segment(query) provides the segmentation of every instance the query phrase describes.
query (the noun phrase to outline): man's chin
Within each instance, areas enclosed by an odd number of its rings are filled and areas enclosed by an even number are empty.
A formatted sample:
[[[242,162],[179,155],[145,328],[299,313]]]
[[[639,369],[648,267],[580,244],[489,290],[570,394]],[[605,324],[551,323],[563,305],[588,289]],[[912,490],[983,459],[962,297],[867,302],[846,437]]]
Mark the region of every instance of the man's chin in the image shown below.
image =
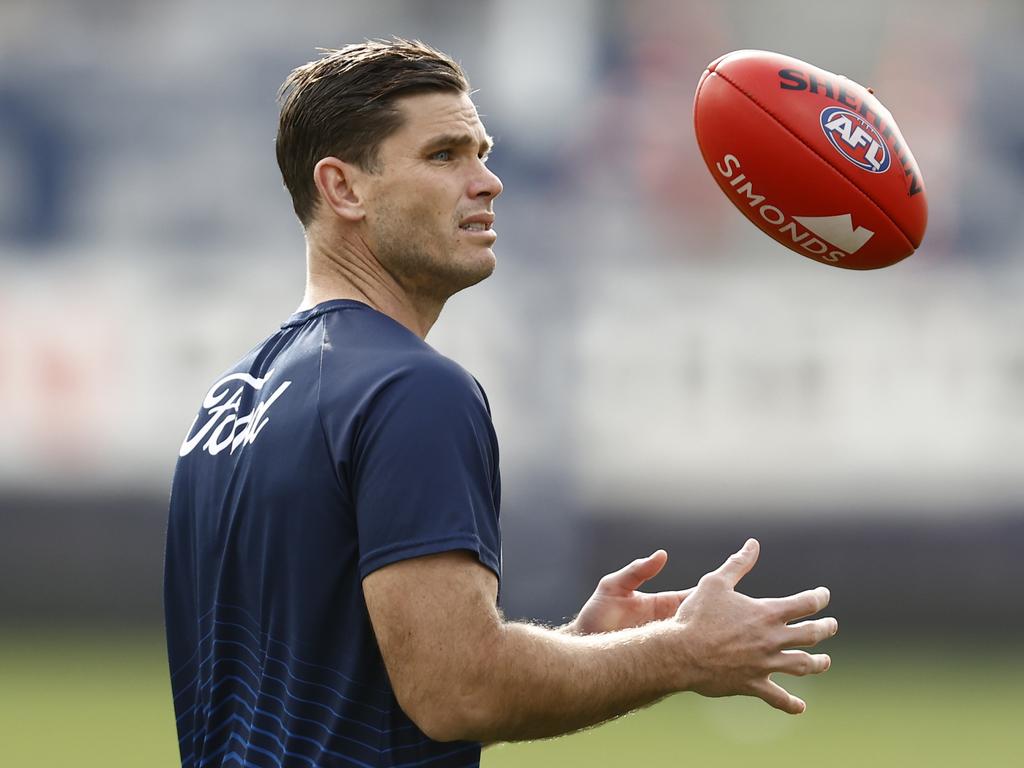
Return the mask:
[[[496,259],[492,250],[488,248],[475,255],[473,259],[462,265],[462,269],[452,275],[451,294],[455,293],[478,284],[493,274],[496,267]]]

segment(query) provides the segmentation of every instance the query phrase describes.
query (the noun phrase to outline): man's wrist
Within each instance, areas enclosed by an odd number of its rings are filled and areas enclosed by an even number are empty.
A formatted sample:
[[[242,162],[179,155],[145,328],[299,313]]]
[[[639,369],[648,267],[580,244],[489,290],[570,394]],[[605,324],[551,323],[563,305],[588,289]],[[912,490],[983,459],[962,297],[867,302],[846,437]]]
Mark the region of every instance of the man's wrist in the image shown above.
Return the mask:
[[[671,686],[678,692],[694,691],[704,672],[704,666],[701,659],[695,650],[701,643],[695,643],[693,636],[694,629],[689,626],[679,627],[675,626],[670,640],[673,644],[673,654],[679,662],[676,667]]]

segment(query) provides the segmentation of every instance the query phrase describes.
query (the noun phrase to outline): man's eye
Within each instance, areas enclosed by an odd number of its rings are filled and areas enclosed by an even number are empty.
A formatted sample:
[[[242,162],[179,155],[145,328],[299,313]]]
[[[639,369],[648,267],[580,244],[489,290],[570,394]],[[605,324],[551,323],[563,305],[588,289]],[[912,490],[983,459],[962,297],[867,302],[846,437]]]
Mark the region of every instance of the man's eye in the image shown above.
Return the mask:
[[[430,157],[432,160],[445,161],[450,161],[452,154],[450,150],[441,150],[432,154]]]

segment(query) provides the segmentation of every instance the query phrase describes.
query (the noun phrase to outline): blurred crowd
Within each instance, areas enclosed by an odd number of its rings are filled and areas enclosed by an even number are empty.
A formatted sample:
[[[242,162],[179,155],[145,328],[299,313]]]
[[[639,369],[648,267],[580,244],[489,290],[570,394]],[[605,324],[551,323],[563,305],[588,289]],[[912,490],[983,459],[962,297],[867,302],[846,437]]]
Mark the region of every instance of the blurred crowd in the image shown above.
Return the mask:
[[[687,499],[703,510],[717,505],[805,509],[856,493],[879,508],[918,514],[953,504],[1024,498],[1017,476],[1024,442],[1024,346],[1020,303],[1024,184],[1024,113],[1013,98],[1024,83],[1024,8],[1014,0],[835,4],[647,0],[302,2],[71,0],[5,0],[0,6],[0,400],[7,405],[0,441],[0,483],[10,490],[166,488],[177,447],[209,382],[292,311],[301,294],[303,241],[273,159],[277,87],[291,68],[317,55],[315,49],[391,34],[421,38],[461,59],[478,91],[474,96],[497,143],[492,162],[507,190],[496,205],[499,270],[489,282],[452,300],[430,341],[478,375],[491,396],[511,488],[541,480],[580,507],[627,502],[657,513]],[[930,226],[921,252],[885,273],[851,274],[803,261],[760,235],[717,192],[697,152],[691,125],[692,92],[705,65],[723,52],[746,47],[783,51],[871,86],[896,116],[923,170],[930,203]]]

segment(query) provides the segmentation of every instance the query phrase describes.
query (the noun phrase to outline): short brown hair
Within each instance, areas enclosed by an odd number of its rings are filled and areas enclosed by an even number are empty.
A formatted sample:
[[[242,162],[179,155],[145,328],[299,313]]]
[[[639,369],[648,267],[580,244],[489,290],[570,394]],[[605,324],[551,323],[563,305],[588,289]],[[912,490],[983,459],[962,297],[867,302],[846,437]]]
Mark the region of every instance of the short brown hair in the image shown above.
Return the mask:
[[[322,157],[334,156],[374,173],[379,169],[378,149],[381,142],[402,126],[402,114],[393,102],[397,97],[425,91],[469,92],[469,83],[459,64],[443,53],[421,42],[396,38],[392,40],[370,40],[335,50],[322,48],[323,56],[293,70],[279,90],[278,99],[282,104],[276,141],[276,155],[285,185],[291,194],[296,214],[304,226],[309,224],[315,211],[318,194],[313,179],[313,168]]]

